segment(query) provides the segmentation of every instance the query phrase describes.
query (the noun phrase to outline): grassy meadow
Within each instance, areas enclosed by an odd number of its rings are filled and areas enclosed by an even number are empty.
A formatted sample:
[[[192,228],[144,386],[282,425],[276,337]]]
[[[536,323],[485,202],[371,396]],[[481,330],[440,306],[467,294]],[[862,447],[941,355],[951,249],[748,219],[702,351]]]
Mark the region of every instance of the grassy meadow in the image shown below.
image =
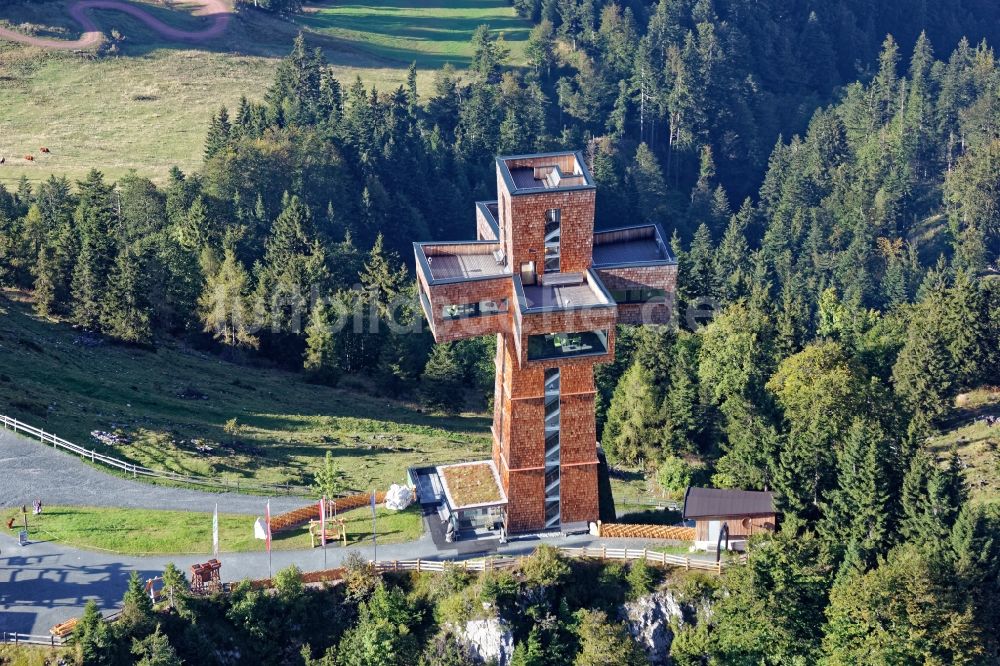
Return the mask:
[[[47,506],[40,516],[29,515],[29,536],[32,541],[60,543],[86,549],[107,551],[128,555],[206,554],[212,553],[212,513],[111,508]],[[381,544],[397,543],[418,539],[422,532],[421,508],[415,505],[403,511],[392,511],[379,506],[376,513],[377,538]],[[255,516],[219,514],[220,552],[248,552],[264,550],[264,542],[254,538],[253,528]],[[343,514],[348,547],[358,543],[371,544],[371,511],[365,506]],[[307,525],[298,529],[275,533],[272,538],[272,547],[277,550],[309,549],[312,545]],[[7,512],[3,518],[17,517],[13,536],[20,528],[20,513]],[[342,545],[331,538],[329,548]]]
[[[168,340],[154,351],[108,344],[81,335],[67,325],[44,322],[33,316],[28,305],[0,298],[0,412],[56,433],[69,440],[144,466],[192,475],[214,475],[231,481],[307,485],[327,449],[345,472],[348,489],[363,491],[404,481],[407,466],[484,457],[489,453],[489,420],[484,414],[439,415],[425,413],[413,404],[373,396],[362,381],[346,376],[338,388],[311,385],[297,373],[238,365]],[[89,435],[93,430],[116,431],[128,436],[130,443],[102,444]]]
[[[945,458],[954,447],[962,461],[966,480],[972,497],[981,501],[1000,502],[1000,422],[990,426],[983,420],[988,414],[1000,418],[1000,387],[984,387],[958,396],[955,407],[947,422],[947,428],[931,441],[931,449],[939,459]]]
[[[523,47],[531,24],[516,17],[507,0],[394,0],[387,4],[309,4],[303,13],[288,21],[250,10],[239,12],[220,41],[197,46],[168,42],[136,20],[111,10],[94,13],[107,34],[115,29],[123,38],[117,43],[118,55],[97,58],[91,53],[53,52],[0,40],[0,155],[6,156],[6,164],[0,166],[0,182],[10,187],[23,175],[36,182],[55,174],[79,180],[93,167],[114,179],[132,170],[162,183],[171,165],[189,172],[199,167],[208,120],[222,103],[234,108],[241,94],[259,100],[268,86],[279,58],[288,53],[296,33],[304,30],[309,46],[320,46],[344,83],[360,77],[368,84],[388,90],[404,83],[409,63],[418,62],[420,90],[428,90],[434,70],[449,62],[462,69],[473,55],[468,41],[478,24],[487,23],[506,38],[514,63],[523,62]],[[0,6],[0,23],[46,37],[73,38],[80,36],[80,29],[65,16],[70,0],[18,3]],[[182,11],[143,1],[144,8],[166,22],[188,30],[203,26],[205,21]],[[50,147],[50,154],[40,154],[40,146]],[[35,156],[34,162],[22,159],[27,153]]]

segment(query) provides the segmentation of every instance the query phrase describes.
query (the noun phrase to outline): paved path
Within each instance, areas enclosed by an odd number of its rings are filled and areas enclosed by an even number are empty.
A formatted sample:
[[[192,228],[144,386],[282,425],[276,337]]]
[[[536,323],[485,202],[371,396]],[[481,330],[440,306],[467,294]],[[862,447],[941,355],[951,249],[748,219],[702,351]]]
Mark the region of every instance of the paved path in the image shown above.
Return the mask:
[[[186,571],[191,564],[205,561],[207,556],[178,555],[174,556],[133,557],[75,549],[51,543],[34,543],[22,548],[7,534],[0,534],[0,631],[5,631],[46,635],[51,627],[70,618],[79,616],[88,600],[93,599],[106,612],[119,606],[131,571],[136,569],[144,579],[159,575],[167,563],[172,561]],[[355,546],[347,548],[328,546],[325,554],[320,548],[303,551],[274,551],[270,568],[275,572],[294,564],[305,572],[338,566],[349,553],[358,552],[367,559],[373,559],[376,554],[372,546]],[[574,536],[532,537],[513,540],[499,549],[505,555],[529,554],[542,542],[565,547],[596,546],[642,548],[650,542],[616,539],[601,540],[587,535]],[[220,555],[223,581],[266,578],[269,574],[268,558],[265,552],[224,554]],[[426,531],[418,541],[379,546],[376,553],[379,560],[410,559],[452,559],[452,555],[439,553]]]
[[[0,507],[30,505],[34,499],[41,499],[44,505],[107,506],[131,508],[196,511],[211,511],[217,502],[221,513],[263,515],[266,498],[232,493],[215,493],[161,486],[111,475],[67,452],[55,449],[38,441],[15,434],[8,430],[0,430]],[[312,500],[299,497],[271,497],[271,507],[274,514],[300,507]]]
[[[194,14],[212,19],[212,23],[206,28],[198,31],[186,31],[175,28],[161,21],[137,6],[118,0],[79,0],[69,8],[69,14],[83,29],[83,35],[77,40],[66,40],[45,38],[26,35],[11,29],[0,27],[0,38],[45,48],[65,50],[84,49],[99,45],[103,39],[103,33],[88,12],[95,9],[120,11],[138,19],[163,37],[172,40],[194,42],[203,42],[217,37],[224,33],[232,16],[231,10],[224,0],[194,0],[203,7]]]

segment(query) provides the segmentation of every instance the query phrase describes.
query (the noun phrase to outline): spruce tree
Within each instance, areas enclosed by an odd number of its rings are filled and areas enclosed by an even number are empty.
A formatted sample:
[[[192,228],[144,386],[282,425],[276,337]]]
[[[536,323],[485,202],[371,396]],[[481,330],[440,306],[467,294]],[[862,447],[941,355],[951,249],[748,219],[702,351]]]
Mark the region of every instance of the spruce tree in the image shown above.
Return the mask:
[[[436,345],[433,350],[427,362],[421,381],[421,394],[425,403],[430,407],[451,412],[459,411],[464,403],[463,378],[463,370],[456,358],[454,345],[450,343]]]
[[[332,383],[336,381],[338,369],[338,358],[335,335],[331,318],[331,308],[322,298],[313,307],[306,330],[306,347],[303,360],[303,367],[315,381],[323,383]]]
[[[655,443],[659,436],[655,429],[656,419],[656,397],[650,372],[636,361],[625,373],[614,392],[607,414],[607,418],[602,437],[602,444],[610,463],[631,466],[638,465],[645,461],[658,459]]]
[[[133,248],[127,248],[119,253],[108,280],[101,304],[100,322],[102,331],[112,337],[127,343],[142,344],[150,342],[152,337],[151,316],[151,309],[147,300],[148,288],[144,278],[144,260]]]

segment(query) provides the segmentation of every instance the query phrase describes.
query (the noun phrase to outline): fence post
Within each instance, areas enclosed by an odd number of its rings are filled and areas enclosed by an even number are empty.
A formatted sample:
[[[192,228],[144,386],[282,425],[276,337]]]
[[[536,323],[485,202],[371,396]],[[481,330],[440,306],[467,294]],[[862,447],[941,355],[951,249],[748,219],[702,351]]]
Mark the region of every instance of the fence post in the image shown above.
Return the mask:
[[[690,556],[686,556],[685,559],[685,570],[690,570]]]
[[[421,571],[421,560],[418,558],[416,561],[416,570],[419,574]]]
[[[602,559],[607,559],[607,548],[606,544],[602,544]]]
[[[646,547],[644,547],[643,550],[643,560],[648,563],[648,551]]]

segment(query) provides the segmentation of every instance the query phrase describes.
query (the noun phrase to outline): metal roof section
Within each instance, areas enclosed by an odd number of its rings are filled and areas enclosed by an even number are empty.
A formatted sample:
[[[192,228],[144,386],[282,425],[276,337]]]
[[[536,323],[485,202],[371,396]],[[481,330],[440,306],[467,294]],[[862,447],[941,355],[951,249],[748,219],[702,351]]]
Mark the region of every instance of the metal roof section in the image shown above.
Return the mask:
[[[777,514],[774,504],[774,493],[766,491],[754,491],[710,488],[688,487],[685,493],[683,519],[740,516],[757,516]]]

